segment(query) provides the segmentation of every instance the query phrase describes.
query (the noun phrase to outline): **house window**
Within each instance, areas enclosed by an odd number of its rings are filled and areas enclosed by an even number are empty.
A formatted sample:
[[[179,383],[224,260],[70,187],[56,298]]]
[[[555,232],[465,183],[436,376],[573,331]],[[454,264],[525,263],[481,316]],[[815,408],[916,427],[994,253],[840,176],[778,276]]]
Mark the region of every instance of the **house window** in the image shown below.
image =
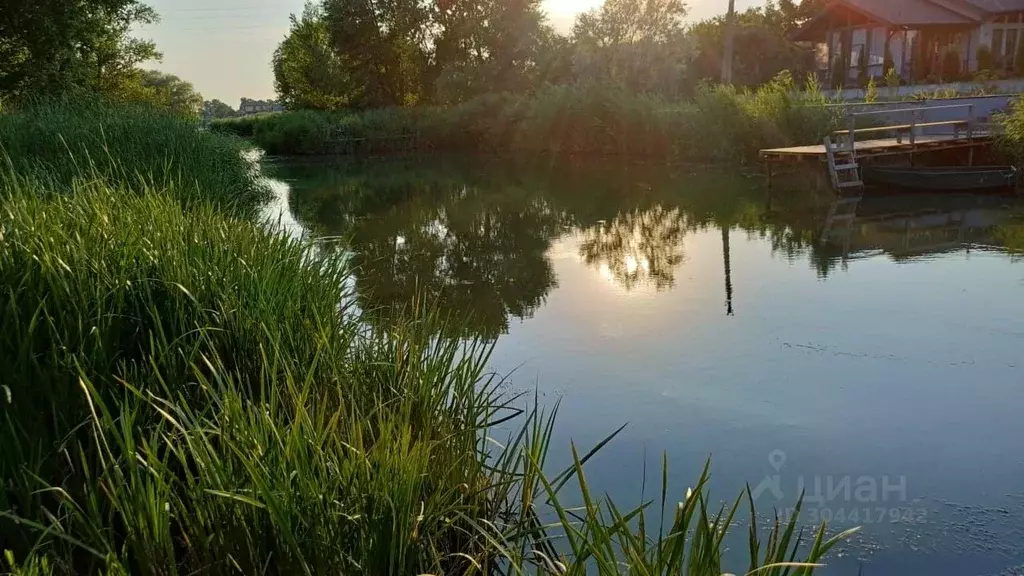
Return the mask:
[[[990,47],[999,68],[1006,70],[1013,70],[1019,45],[1024,39],[1024,12],[1015,12],[1001,15],[995,18]]]

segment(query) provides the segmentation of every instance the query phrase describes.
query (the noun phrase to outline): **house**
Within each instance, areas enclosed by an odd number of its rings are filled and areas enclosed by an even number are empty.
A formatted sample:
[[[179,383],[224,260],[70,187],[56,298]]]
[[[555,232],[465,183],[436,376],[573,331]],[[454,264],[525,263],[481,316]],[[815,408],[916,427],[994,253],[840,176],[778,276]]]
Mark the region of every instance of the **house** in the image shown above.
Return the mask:
[[[837,75],[845,72],[844,83],[856,82],[870,76],[881,77],[892,67],[904,80],[938,80],[950,76],[951,53],[958,57],[957,73],[978,72],[978,48],[984,45],[991,50],[994,72],[1013,72],[1020,44],[1024,43],[1024,0],[834,0],[792,35],[793,40],[819,44],[819,65],[832,86],[839,83]]]
[[[272,100],[267,101],[242,98],[239,112],[243,115],[257,114],[271,112],[280,112],[284,111],[284,107],[280,104]]]

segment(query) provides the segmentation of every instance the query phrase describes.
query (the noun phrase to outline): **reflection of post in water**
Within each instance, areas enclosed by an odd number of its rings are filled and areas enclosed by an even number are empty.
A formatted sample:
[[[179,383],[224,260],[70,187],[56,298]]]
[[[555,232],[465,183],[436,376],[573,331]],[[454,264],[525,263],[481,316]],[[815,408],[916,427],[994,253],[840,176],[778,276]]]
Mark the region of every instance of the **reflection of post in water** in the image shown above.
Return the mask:
[[[734,316],[733,303],[733,289],[731,277],[731,258],[730,237],[729,235],[730,229],[725,226],[721,227],[723,251],[723,257],[725,273],[725,286],[726,294],[727,316]]]

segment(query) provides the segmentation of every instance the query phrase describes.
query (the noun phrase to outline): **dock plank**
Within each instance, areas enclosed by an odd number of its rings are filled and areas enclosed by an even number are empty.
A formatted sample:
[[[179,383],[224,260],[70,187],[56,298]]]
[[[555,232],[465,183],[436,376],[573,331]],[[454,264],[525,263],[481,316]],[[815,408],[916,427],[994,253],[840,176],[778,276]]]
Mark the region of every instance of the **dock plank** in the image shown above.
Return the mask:
[[[860,140],[855,142],[856,156],[861,157],[866,157],[925,150],[948,149],[989,144],[992,140],[991,134],[983,133],[970,136],[946,134],[940,135],[921,135],[915,137],[915,141],[912,145],[905,136],[900,143],[895,137]],[[766,159],[802,159],[825,158],[827,153],[823,144],[765,149],[760,151],[760,157]]]

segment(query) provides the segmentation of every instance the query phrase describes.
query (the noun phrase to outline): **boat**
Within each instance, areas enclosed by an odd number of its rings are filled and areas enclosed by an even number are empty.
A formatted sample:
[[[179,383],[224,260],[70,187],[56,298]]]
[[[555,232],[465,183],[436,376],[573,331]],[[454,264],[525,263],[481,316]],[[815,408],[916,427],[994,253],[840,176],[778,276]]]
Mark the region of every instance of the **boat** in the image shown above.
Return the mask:
[[[866,166],[861,169],[861,177],[864,185],[881,188],[892,188],[910,191],[977,191],[1015,188],[1019,171],[1013,166],[980,166],[974,167],[966,166],[944,167],[896,167]]]

